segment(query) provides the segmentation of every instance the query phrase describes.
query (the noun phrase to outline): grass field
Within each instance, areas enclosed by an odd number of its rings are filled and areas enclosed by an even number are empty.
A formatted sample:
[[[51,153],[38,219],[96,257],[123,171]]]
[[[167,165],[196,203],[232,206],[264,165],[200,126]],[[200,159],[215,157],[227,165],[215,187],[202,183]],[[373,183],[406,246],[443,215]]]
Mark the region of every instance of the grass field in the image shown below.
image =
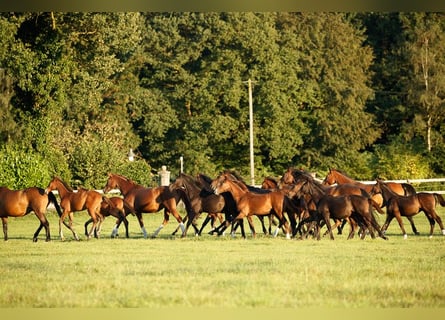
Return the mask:
[[[407,240],[403,239],[397,221],[392,222],[387,233],[389,240],[371,238],[346,240],[346,235],[336,235],[334,242],[326,238],[319,240],[286,240],[282,233],[276,238],[258,234],[257,238],[242,239],[238,234],[236,238],[211,236],[206,233],[199,237],[194,237],[191,231],[185,240],[169,234],[178,226],[173,218],[156,239],[143,239],[135,217],[130,217],[130,239],[125,239],[123,225],[120,230],[121,238],[113,239],[109,237],[115,219],[107,218],[102,229],[102,238],[87,240],[82,236],[79,242],[73,240],[72,234],[65,228],[65,242],[59,240],[56,212],[49,211],[48,216],[51,226],[52,242],[46,243],[42,232],[37,243],[32,242],[32,236],[39,223],[34,215],[18,218],[9,218],[9,241],[4,242],[2,233],[0,239],[0,307],[210,307],[246,308],[355,307],[390,308],[407,307],[432,308],[445,306],[445,240],[437,225],[433,239],[428,237],[429,226],[423,212],[414,218],[421,235],[413,235],[406,218],[404,222],[409,235]],[[152,234],[162,221],[162,214],[144,214],[147,231]],[[75,226],[79,234],[83,235],[83,224],[88,218],[85,212],[75,213]],[[445,208],[438,207],[440,216],[445,220]],[[378,216],[379,223],[383,224],[384,216]]]

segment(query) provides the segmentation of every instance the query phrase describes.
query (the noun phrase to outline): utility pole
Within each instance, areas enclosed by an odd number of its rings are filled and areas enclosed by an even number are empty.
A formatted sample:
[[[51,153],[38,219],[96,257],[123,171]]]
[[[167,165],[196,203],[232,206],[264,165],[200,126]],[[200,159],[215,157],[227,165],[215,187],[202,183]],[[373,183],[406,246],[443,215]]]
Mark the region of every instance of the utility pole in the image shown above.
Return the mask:
[[[252,90],[252,83],[251,79],[248,79],[247,83],[248,83],[249,105],[249,130],[250,152],[250,167],[251,185],[253,186],[255,185],[254,168],[254,157],[253,136],[253,111]]]

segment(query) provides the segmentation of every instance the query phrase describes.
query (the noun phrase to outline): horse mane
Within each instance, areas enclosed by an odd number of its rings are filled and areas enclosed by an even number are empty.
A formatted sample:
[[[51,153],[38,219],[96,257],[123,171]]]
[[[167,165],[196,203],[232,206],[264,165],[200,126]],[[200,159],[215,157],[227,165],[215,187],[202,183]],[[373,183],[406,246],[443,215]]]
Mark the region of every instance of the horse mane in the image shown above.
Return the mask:
[[[236,180],[243,182],[245,184],[244,180],[239,173],[233,170],[225,170],[222,174],[227,176],[228,175],[232,176],[233,179]]]
[[[184,173],[180,173],[179,177],[180,177],[185,180],[185,182],[189,184],[198,187],[196,188],[201,188],[201,183],[198,182],[195,178],[190,175]]]
[[[197,176],[203,180],[205,180],[203,181],[209,184],[213,181],[213,179],[206,175],[202,173],[198,173],[198,175]]]
[[[70,192],[74,192],[71,186],[70,186],[64,181],[59,177],[58,176],[54,176],[53,179],[57,180]]]

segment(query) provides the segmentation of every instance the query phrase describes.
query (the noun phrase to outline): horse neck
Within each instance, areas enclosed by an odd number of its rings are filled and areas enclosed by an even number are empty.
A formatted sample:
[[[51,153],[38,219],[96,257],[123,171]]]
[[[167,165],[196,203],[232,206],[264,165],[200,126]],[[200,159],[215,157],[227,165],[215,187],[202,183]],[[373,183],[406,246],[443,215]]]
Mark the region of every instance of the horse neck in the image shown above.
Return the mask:
[[[230,184],[229,185],[228,191],[232,194],[233,198],[237,201],[245,194],[249,191],[248,190],[246,186],[244,189],[241,185],[236,182],[228,180],[226,183]]]
[[[118,182],[117,185],[121,192],[124,196],[130,192],[130,191],[136,187],[140,187],[140,186],[134,183],[129,180],[122,177],[116,176],[114,176],[118,178]]]
[[[391,198],[395,196],[398,196],[398,194],[397,194],[390,189],[385,183],[381,182],[379,182],[380,189],[382,193],[382,197],[383,197],[385,201],[387,201]]]
[[[54,180],[55,183],[56,181],[56,188],[58,191],[61,199],[65,197],[69,194],[73,192],[69,190],[61,180]]]
[[[338,184],[351,183],[355,183],[356,181],[336,171],[331,171],[331,174],[333,174]]]
[[[186,191],[185,192],[190,199],[194,199],[199,197],[199,192],[200,194],[201,189],[197,184],[195,181],[193,181],[191,177],[189,178],[183,178],[184,184],[186,187]]]
[[[324,188],[320,185],[318,185],[314,182],[308,184],[310,191],[309,193],[315,203],[318,203],[320,200],[325,194],[325,189],[327,188]]]

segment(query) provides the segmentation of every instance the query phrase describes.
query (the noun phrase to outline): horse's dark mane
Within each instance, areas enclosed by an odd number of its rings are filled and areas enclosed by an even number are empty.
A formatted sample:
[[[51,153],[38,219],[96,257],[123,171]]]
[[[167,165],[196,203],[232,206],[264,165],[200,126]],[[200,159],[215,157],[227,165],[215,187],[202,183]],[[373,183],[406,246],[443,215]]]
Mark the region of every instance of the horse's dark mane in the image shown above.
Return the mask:
[[[70,186],[64,181],[60,178],[61,177],[56,176],[53,178],[57,180],[70,192],[74,192],[71,186]]]
[[[198,176],[203,180],[210,185],[213,180],[213,179],[206,175],[202,173],[199,173]]]
[[[196,179],[193,176],[185,174],[186,173],[182,173],[178,176],[181,178],[189,185],[196,187],[198,189],[199,189],[203,188],[202,184]]]

